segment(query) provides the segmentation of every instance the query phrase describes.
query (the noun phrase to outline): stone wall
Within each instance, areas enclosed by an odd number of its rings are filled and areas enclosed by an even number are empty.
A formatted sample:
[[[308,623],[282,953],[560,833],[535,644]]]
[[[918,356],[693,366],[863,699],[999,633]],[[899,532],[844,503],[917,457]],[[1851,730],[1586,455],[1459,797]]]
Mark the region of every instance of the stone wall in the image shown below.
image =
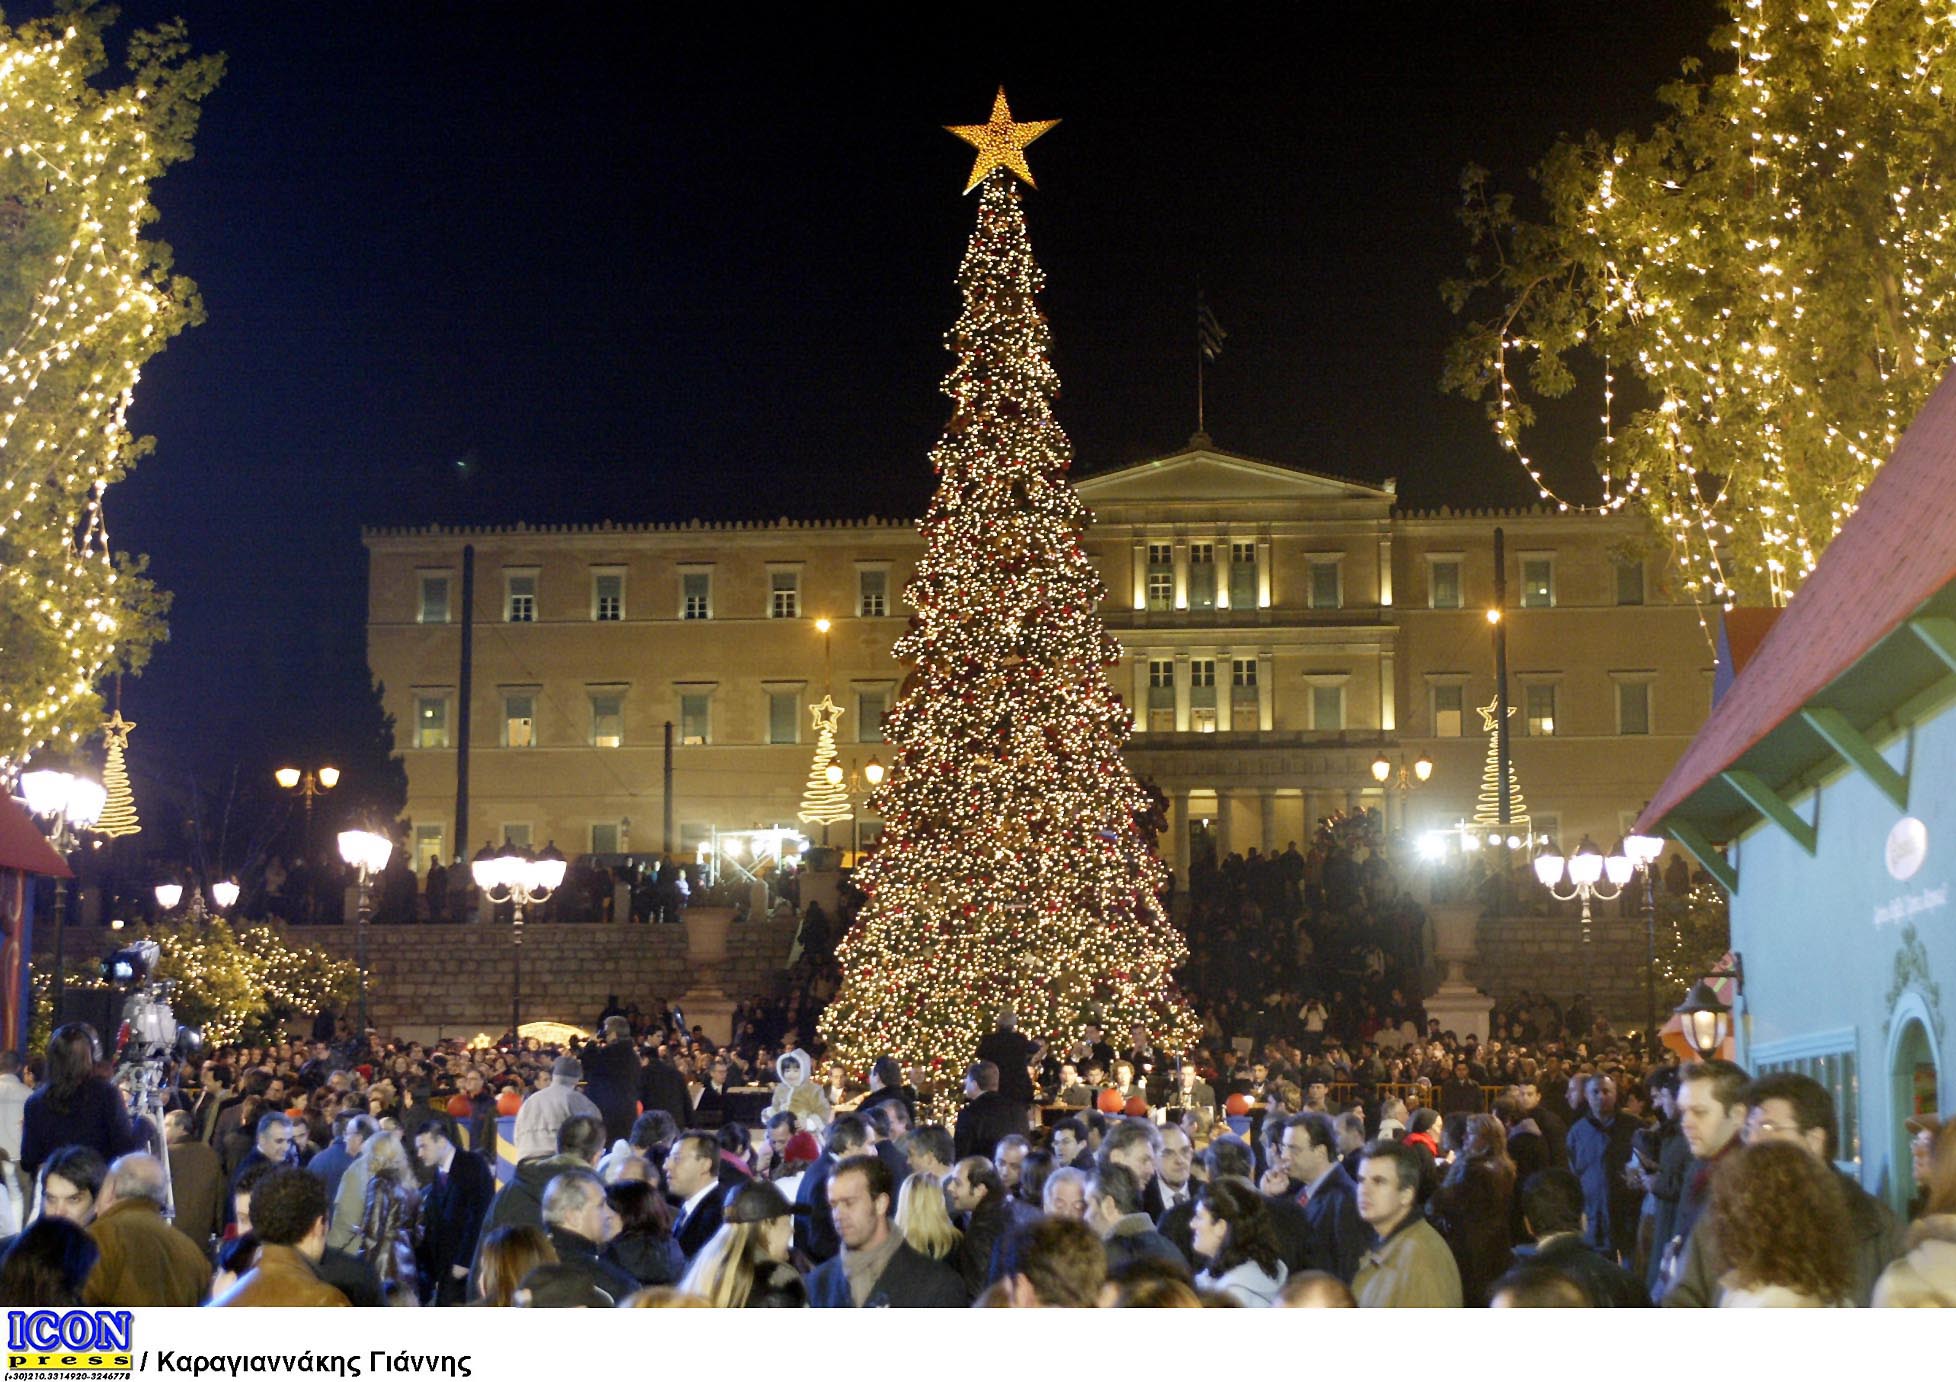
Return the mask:
[[[1522,989],[1543,993],[1566,1006],[1576,993],[1587,993],[1597,1013],[1610,1017],[1620,1031],[1628,1025],[1641,1029],[1644,1023],[1647,931],[1642,916],[1619,917],[1615,902],[1593,909],[1591,940],[1583,943],[1578,908],[1558,908],[1548,915],[1483,917],[1478,925],[1478,959],[1467,966],[1468,976],[1480,990],[1503,1002]],[[1682,998],[1660,982],[1657,997],[1660,1023]]]
[[[507,1028],[512,996],[512,929],[507,925],[371,926],[368,935],[370,1019],[383,1032],[419,1039],[501,1032]],[[654,997],[675,998],[689,987],[684,926],[550,924],[524,927],[523,1020],[562,1020],[587,1028],[593,1025],[611,993],[623,1003],[647,1006]],[[729,928],[726,991],[735,999],[774,989],[784,976],[797,922],[738,923]],[[351,960],[355,953],[355,926],[290,927],[290,937]],[[68,953],[98,952],[107,933],[91,927],[69,930]]]

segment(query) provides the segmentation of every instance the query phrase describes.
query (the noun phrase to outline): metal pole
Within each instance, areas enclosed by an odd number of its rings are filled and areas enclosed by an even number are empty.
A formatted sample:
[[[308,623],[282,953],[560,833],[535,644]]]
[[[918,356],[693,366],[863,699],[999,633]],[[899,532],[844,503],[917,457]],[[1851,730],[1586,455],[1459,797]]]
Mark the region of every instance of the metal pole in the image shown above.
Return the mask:
[[[1644,908],[1647,927],[1646,1012],[1646,1038],[1647,1054],[1653,1058],[1659,1053],[1656,1028],[1655,965],[1655,918],[1653,878],[1655,859],[1644,864]]]
[[[67,888],[70,880],[57,878],[54,882],[53,935],[53,971],[50,988],[52,1003],[52,1026],[60,1026],[64,993],[64,928]],[[68,858],[65,821],[57,826],[55,840],[64,860]],[[109,1040],[113,1034],[103,1033],[103,1040]],[[32,1015],[30,1010],[27,1025],[31,1026]]]
[[[1495,610],[1502,616],[1492,624],[1495,662],[1499,821],[1504,830],[1511,822],[1510,749],[1505,610],[1506,585],[1505,576],[1504,533],[1498,526],[1494,531]]]
[[[663,835],[661,852],[667,861],[671,860],[675,844],[674,835],[673,764],[674,727],[672,721],[665,721],[663,735]]]
[[[455,845],[458,859],[465,854],[471,834],[470,809],[470,780],[473,674],[473,626],[475,551],[473,544],[464,544],[462,551],[460,614],[460,661],[458,671],[455,749],[456,758]]]
[[[369,876],[363,867],[359,872],[356,938],[357,946],[357,964],[359,972],[359,1000],[361,1037],[364,1041],[369,1025],[367,990],[367,933],[372,909]]]
[[[523,894],[517,893],[513,914],[514,977],[513,982],[511,1034],[513,1039],[520,1041],[522,985],[522,949],[525,912],[525,899]]]

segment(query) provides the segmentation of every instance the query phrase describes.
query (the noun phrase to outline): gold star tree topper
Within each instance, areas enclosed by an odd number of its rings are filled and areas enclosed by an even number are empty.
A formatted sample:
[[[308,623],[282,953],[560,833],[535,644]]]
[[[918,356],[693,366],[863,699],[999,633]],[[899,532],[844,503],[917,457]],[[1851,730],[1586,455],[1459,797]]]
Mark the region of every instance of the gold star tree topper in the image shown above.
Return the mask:
[[[968,193],[979,186],[994,168],[1006,169],[1030,187],[1037,187],[1024,157],[1024,150],[1032,142],[1058,124],[1057,120],[1014,122],[1005,91],[1001,85],[996,95],[989,122],[981,125],[947,126],[947,130],[974,147],[978,151],[973,170],[964,191]]]
[[[833,734],[837,729],[843,708],[835,704],[830,696],[825,694],[823,701],[809,707],[818,734],[824,731]]]
[[[1498,696],[1485,707],[1476,707],[1483,720],[1484,731],[1491,733],[1495,731],[1498,723],[1497,710],[1500,702]],[[1515,713],[1516,707],[1510,704],[1506,709],[1506,715],[1512,717]]]

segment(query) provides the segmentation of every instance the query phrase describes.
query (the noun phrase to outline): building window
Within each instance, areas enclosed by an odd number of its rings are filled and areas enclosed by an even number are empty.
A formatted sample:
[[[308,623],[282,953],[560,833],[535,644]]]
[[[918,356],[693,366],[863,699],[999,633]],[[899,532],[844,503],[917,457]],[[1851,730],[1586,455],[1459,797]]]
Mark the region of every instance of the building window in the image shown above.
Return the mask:
[[[527,849],[533,847],[533,828],[530,822],[506,822],[501,826],[503,842],[518,848]]]
[[[451,579],[447,573],[422,573],[419,579],[419,603],[417,621],[423,624],[444,624],[451,621],[450,602]]]
[[[534,693],[508,693],[504,697],[504,746],[515,748],[535,747],[536,737],[535,722],[536,698]]]
[[[1252,542],[1233,542],[1230,548],[1229,597],[1231,607],[1238,609],[1255,609],[1258,605],[1258,577],[1256,544]]]
[[[415,696],[414,747],[422,749],[445,749],[449,747],[448,719],[448,697],[441,695]]]
[[[1650,734],[1650,683],[1643,681],[1619,681],[1616,685],[1618,731],[1619,735],[1646,735]]]
[[[1521,608],[1552,608],[1555,603],[1554,576],[1554,560],[1550,555],[1522,557],[1521,562]]]
[[[592,718],[592,744],[601,748],[617,748],[623,745],[623,696],[619,693],[593,693],[591,698]]]
[[[608,856],[623,854],[624,829],[621,822],[595,822],[591,824],[590,851],[593,855]]]
[[[1171,543],[1150,543],[1147,550],[1146,597],[1148,610],[1160,612],[1170,610],[1173,600],[1173,551]]]
[[[792,570],[770,572],[770,617],[778,619],[798,619],[800,612],[799,589],[799,572]]]
[[[703,692],[683,693],[680,697],[680,729],[681,743],[685,745],[704,745],[710,742],[710,694]]]
[[[1464,731],[1464,686],[1457,684],[1435,684],[1432,688],[1432,704],[1433,732],[1436,737],[1460,737]]]
[[[537,615],[537,574],[533,572],[506,572],[506,592],[505,617],[507,622],[535,622]]]
[[[1238,658],[1232,660],[1232,683],[1234,687],[1254,689],[1258,684],[1258,666],[1256,658]]]
[[[434,863],[445,861],[446,853],[445,828],[442,824],[428,824],[416,823],[413,832],[413,859],[416,872],[423,873]]]
[[[1315,560],[1310,563],[1310,601],[1312,609],[1336,609],[1341,607],[1340,563],[1334,560]]]
[[[1524,709],[1526,733],[1531,736],[1553,736],[1556,732],[1556,687],[1552,684],[1531,684],[1524,687]]]
[[[1836,1117],[1835,1164],[1852,1172],[1862,1161],[1859,1118],[1860,1093],[1854,1033],[1844,1030],[1831,1042],[1822,1037],[1792,1040],[1754,1049],[1752,1066],[1759,1075],[1786,1072],[1804,1074],[1818,1082],[1833,1098]],[[1814,1050],[1823,1044],[1834,1049]]]
[[[1172,659],[1151,659],[1149,665],[1148,718],[1147,727],[1150,732],[1172,732],[1175,727],[1175,710],[1174,663]]]
[[[858,743],[881,743],[885,741],[883,721],[888,709],[888,694],[884,690],[858,692],[857,698],[858,720]]]
[[[772,744],[793,744],[799,742],[800,716],[799,692],[793,689],[768,691],[769,723],[768,742]]]
[[[625,575],[620,571],[606,571],[593,573],[592,617],[595,621],[608,622],[622,621],[624,613]]]
[[[1615,564],[1616,590],[1616,603],[1620,606],[1642,606],[1645,602],[1645,569],[1641,559],[1618,560]]]
[[[1214,543],[1199,542],[1190,544],[1189,605],[1191,609],[1214,609],[1216,604],[1216,572]]]
[[[1342,731],[1344,727],[1344,687],[1340,685],[1313,685],[1311,698],[1312,716],[1312,729],[1316,731]]]
[[[702,620],[711,618],[711,574],[707,572],[686,572],[681,575],[682,587],[681,618],[688,620]]]
[[[1216,663],[1214,659],[1197,658],[1190,660],[1191,711],[1191,728],[1197,732],[1213,733],[1217,727]]]
[[[888,613],[888,592],[889,574],[886,570],[859,570],[859,601],[858,612],[861,617],[885,617]]]
[[[1429,605],[1435,609],[1462,609],[1461,564],[1460,560],[1433,560],[1429,567],[1430,586],[1429,591]]]

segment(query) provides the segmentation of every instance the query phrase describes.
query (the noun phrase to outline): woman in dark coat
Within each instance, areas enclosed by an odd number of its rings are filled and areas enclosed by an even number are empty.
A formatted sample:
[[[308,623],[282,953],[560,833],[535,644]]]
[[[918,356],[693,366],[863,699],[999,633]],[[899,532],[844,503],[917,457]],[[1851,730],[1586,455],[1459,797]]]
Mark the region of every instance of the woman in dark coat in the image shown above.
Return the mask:
[[[398,1134],[386,1133],[371,1139],[368,1154],[371,1168],[358,1243],[360,1255],[383,1287],[397,1283],[412,1291],[417,1288],[418,1276],[415,1247],[419,1234],[420,1193],[418,1182]]]
[[[682,1252],[670,1233],[669,1210],[658,1188],[644,1181],[622,1181],[607,1188],[607,1197],[622,1222],[619,1234],[605,1246],[604,1255],[633,1276],[643,1286],[659,1286],[676,1284],[685,1266]]]
[[[97,1073],[99,1049],[95,1032],[85,1023],[70,1023],[54,1031],[47,1048],[47,1083],[28,1097],[23,1107],[20,1164],[24,1177],[31,1181],[48,1155],[59,1146],[81,1145],[97,1152],[107,1164],[141,1147],[142,1141],[131,1122],[120,1090]]]
[[[1454,1255],[1461,1279],[1463,1300],[1469,1306],[1486,1306],[1491,1284],[1510,1268],[1512,1256],[1512,1220],[1516,1170],[1506,1151],[1506,1133],[1499,1119],[1482,1113],[1466,1118],[1462,1151],[1431,1200],[1427,1212],[1445,1238]]]

